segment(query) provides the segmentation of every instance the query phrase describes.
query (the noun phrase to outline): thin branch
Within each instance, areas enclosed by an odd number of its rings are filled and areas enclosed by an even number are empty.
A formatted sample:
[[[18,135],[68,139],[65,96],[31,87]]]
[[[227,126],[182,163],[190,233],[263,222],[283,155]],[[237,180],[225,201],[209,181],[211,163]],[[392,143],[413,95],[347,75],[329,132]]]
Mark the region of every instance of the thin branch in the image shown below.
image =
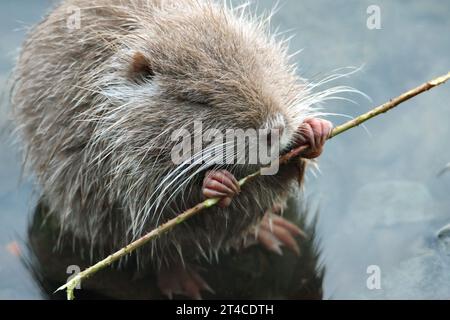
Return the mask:
[[[86,269],[70,279],[67,283],[56,290],[57,291],[66,289],[67,293],[67,299],[70,300],[74,299],[74,290],[81,281],[91,276],[97,272],[109,266],[114,262],[137,249],[152,240],[160,236],[191,217],[199,213],[203,210],[215,206],[222,198],[212,198],[202,202],[178,215],[177,217],[170,220],[116,252],[92,266]],[[333,129],[329,139],[334,137],[354,127],[358,126],[364,122],[376,116],[386,112],[392,109],[403,102],[412,98],[417,95],[444,83],[450,79],[450,72],[447,74],[425,83],[379,106],[364,114],[359,116],[348,122]],[[280,165],[284,164],[301,154],[308,146],[303,146],[292,150],[278,159]],[[238,182],[242,186],[252,179],[260,175],[260,170],[250,175],[245,177]]]

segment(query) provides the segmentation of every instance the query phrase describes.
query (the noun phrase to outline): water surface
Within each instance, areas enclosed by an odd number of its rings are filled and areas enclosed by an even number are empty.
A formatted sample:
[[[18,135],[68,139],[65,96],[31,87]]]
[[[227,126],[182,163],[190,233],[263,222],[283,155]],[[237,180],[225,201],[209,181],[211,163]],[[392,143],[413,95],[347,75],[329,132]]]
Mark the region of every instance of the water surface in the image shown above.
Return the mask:
[[[320,174],[308,174],[306,190],[308,200],[319,208],[318,233],[323,251],[322,263],[326,268],[324,287],[325,298],[450,298],[450,250],[445,235],[439,239],[436,235],[439,229],[450,223],[450,173],[438,176],[439,171],[450,161],[450,90],[448,85],[424,94],[408,102],[391,112],[369,122],[366,127],[370,134],[360,127],[330,141],[320,161]],[[348,95],[357,103],[333,102],[326,105],[327,111],[355,116],[423,82],[450,70],[450,3],[445,1],[381,1],[281,0],[278,12],[273,19],[273,24],[296,35],[291,42],[291,51],[304,50],[295,58],[301,75],[307,78],[319,80],[337,68],[352,66],[364,66],[362,70],[335,83],[352,86],[374,99],[372,103],[358,95]],[[20,160],[16,147],[4,138],[0,141],[0,299],[38,299],[42,297],[33,280],[14,253],[15,243],[22,247],[30,217],[36,201],[29,178],[19,184]],[[0,83],[5,86],[20,44],[24,38],[26,27],[38,21],[50,6],[51,1],[20,0],[0,2]],[[381,8],[381,30],[371,30],[366,27],[367,7],[374,4]],[[381,272],[381,290],[369,290],[367,286],[367,267],[376,265]],[[1,103],[0,126],[9,127],[6,103]],[[274,6],[272,1],[259,1],[260,10]],[[343,122],[345,118],[333,117],[335,124]]]

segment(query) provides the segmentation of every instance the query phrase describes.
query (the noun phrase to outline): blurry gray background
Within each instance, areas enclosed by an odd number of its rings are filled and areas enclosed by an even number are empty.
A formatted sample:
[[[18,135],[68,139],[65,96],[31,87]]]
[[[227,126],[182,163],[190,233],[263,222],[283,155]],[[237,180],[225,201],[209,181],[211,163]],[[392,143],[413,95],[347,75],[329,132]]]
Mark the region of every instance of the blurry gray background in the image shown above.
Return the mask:
[[[370,134],[360,127],[330,141],[320,161],[321,172],[316,176],[308,174],[306,190],[307,199],[320,210],[318,232],[323,250],[322,262],[327,271],[324,286],[326,298],[450,298],[450,240],[444,236],[438,239],[436,232],[450,222],[450,173],[438,177],[438,173],[450,162],[450,83],[405,103],[390,113],[370,121],[366,126]],[[337,80],[333,85],[349,85],[372,97],[373,103],[358,95],[346,95],[358,103],[331,102],[326,105],[327,111],[355,116],[427,80],[450,71],[450,1],[423,1],[297,0],[279,0],[279,12],[273,17],[273,25],[296,35],[291,42],[291,52],[304,49],[295,59],[302,77],[319,80],[337,68],[352,66],[364,66],[362,70],[344,79]],[[39,299],[40,295],[30,277],[14,253],[17,245],[23,250],[26,228],[35,202],[29,178],[20,183],[20,156],[7,134],[3,133],[0,142],[0,299],[11,298]],[[0,82],[3,92],[27,27],[38,21],[51,5],[51,1],[13,0],[0,2]],[[381,30],[371,30],[366,27],[368,5],[378,5],[381,11]],[[381,273],[381,290],[369,290],[366,284],[367,268],[371,265],[379,266]],[[8,118],[8,107],[3,98],[0,109],[0,127],[12,127]],[[258,11],[275,6],[275,1],[258,1]],[[332,117],[334,124],[345,122],[346,118]]]

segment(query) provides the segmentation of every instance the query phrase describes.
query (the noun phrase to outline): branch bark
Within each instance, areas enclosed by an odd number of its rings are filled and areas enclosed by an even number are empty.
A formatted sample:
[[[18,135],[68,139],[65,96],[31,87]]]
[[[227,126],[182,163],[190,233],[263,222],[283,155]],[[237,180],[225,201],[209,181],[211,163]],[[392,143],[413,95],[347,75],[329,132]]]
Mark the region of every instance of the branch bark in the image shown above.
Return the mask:
[[[81,272],[72,278],[64,285],[55,291],[66,290],[68,300],[74,300],[74,290],[81,281],[91,276],[97,272],[107,267],[124,256],[130,253],[154,239],[169,231],[177,225],[183,222],[207,208],[215,206],[221,199],[219,198],[212,198],[206,200],[187,210],[182,213],[175,218],[170,220],[116,252]],[[394,108],[403,102],[444,83],[450,79],[450,72],[447,74],[434,79],[406,92],[399,96],[343,124],[334,128],[329,138],[330,139],[346,131],[359,125],[372,118],[388,111]],[[280,165],[284,164],[294,158],[299,156],[307,147],[303,146],[292,150],[278,159]],[[252,174],[241,179],[238,183],[242,186],[261,174],[260,170]]]

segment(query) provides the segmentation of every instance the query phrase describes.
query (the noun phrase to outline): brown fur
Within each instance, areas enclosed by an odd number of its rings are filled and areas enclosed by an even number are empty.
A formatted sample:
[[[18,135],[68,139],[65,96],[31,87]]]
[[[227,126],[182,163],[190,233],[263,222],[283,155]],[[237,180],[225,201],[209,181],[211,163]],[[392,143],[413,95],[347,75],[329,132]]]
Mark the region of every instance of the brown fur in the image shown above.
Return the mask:
[[[305,82],[297,76],[288,60],[286,45],[269,34],[266,23],[241,9],[232,9],[208,0],[151,0],[65,0],[29,33],[17,64],[13,94],[14,111],[26,153],[26,164],[34,171],[51,211],[63,227],[62,241],[66,230],[85,240],[105,254],[120,247],[201,200],[201,173],[193,175],[193,169],[183,175],[163,192],[153,193],[174,179],[163,180],[178,168],[170,160],[171,147],[170,134],[174,129],[189,128],[196,119],[213,128],[262,128],[279,115],[285,120],[287,136],[291,139],[304,119],[315,114]],[[262,217],[264,212],[288,193],[296,181],[295,166],[284,166],[278,175],[262,177],[246,187],[227,209],[213,208],[175,229],[141,252],[141,262],[170,263],[177,259],[194,260],[201,256],[210,259],[220,250],[228,248]],[[71,5],[81,8],[81,30],[69,30],[66,23]],[[239,178],[254,170],[256,166],[230,166],[229,170]],[[150,75],[136,82],[136,75]],[[156,211],[152,204],[162,203]],[[174,192],[183,181],[187,183]]]

